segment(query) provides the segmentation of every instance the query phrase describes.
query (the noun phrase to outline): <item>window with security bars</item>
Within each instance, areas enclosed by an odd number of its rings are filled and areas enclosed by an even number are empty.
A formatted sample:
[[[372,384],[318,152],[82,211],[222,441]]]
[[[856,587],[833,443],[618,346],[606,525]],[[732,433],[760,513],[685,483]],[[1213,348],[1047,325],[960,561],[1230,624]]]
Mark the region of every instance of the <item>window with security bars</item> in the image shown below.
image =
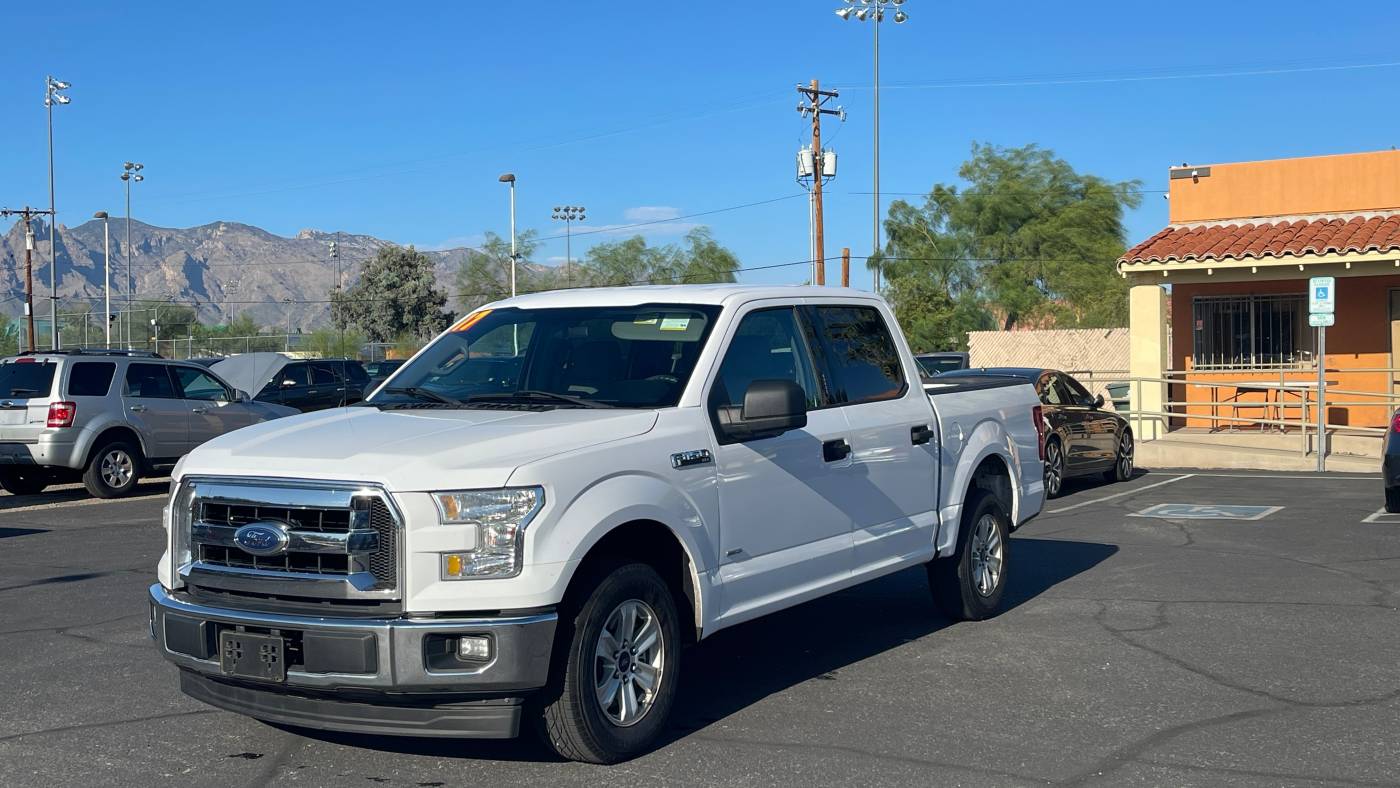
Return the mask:
[[[1193,301],[1193,367],[1199,369],[1260,369],[1289,367],[1310,364],[1314,359],[1314,330],[1308,327],[1307,294],[1271,294],[1260,295],[1196,297]]]

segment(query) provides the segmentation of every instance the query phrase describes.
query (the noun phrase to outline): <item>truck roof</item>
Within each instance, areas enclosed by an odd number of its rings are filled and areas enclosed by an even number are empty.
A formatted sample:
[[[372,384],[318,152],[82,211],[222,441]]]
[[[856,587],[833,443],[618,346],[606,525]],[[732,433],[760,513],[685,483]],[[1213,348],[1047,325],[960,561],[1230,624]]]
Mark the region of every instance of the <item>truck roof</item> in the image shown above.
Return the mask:
[[[555,308],[605,305],[618,306],[631,306],[652,303],[667,303],[721,305],[732,302],[768,299],[793,299],[819,297],[873,300],[879,298],[871,292],[852,288],[800,285],[697,284],[693,285],[663,285],[566,289],[527,294],[498,301],[487,306],[494,308]]]

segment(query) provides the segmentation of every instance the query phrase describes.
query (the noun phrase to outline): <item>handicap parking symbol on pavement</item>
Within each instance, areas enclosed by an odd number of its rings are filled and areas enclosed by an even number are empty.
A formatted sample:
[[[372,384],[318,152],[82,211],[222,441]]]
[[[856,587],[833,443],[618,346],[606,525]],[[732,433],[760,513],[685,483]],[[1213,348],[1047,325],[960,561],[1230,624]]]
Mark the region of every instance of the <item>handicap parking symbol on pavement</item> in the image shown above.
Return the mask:
[[[1285,507],[1279,506],[1267,506],[1165,503],[1155,505],[1128,516],[1168,519],[1226,520],[1247,521],[1259,521]]]

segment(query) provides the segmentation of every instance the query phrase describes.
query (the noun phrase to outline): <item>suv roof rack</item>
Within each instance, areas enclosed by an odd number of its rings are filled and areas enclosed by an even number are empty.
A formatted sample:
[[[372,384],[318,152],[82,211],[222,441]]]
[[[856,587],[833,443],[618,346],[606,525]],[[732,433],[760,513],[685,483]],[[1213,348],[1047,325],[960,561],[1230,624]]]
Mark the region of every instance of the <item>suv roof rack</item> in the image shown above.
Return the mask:
[[[32,350],[20,352],[17,356],[66,355],[115,356],[151,358],[164,358],[155,352],[144,350],[131,350],[96,348],[77,348],[75,349],[45,350]]]

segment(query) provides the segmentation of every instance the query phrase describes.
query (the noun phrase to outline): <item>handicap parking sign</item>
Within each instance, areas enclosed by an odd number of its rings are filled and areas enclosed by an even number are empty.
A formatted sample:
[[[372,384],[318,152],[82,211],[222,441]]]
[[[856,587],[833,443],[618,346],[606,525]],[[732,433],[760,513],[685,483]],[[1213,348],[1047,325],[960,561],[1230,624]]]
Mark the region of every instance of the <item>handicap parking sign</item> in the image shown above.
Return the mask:
[[[1315,314],[1329,314],[1335,312],[1335,301],[1336,297],[1334,277],[1312,277],[1309,281],[1310,296],[1309,301],[1309,312]]]

